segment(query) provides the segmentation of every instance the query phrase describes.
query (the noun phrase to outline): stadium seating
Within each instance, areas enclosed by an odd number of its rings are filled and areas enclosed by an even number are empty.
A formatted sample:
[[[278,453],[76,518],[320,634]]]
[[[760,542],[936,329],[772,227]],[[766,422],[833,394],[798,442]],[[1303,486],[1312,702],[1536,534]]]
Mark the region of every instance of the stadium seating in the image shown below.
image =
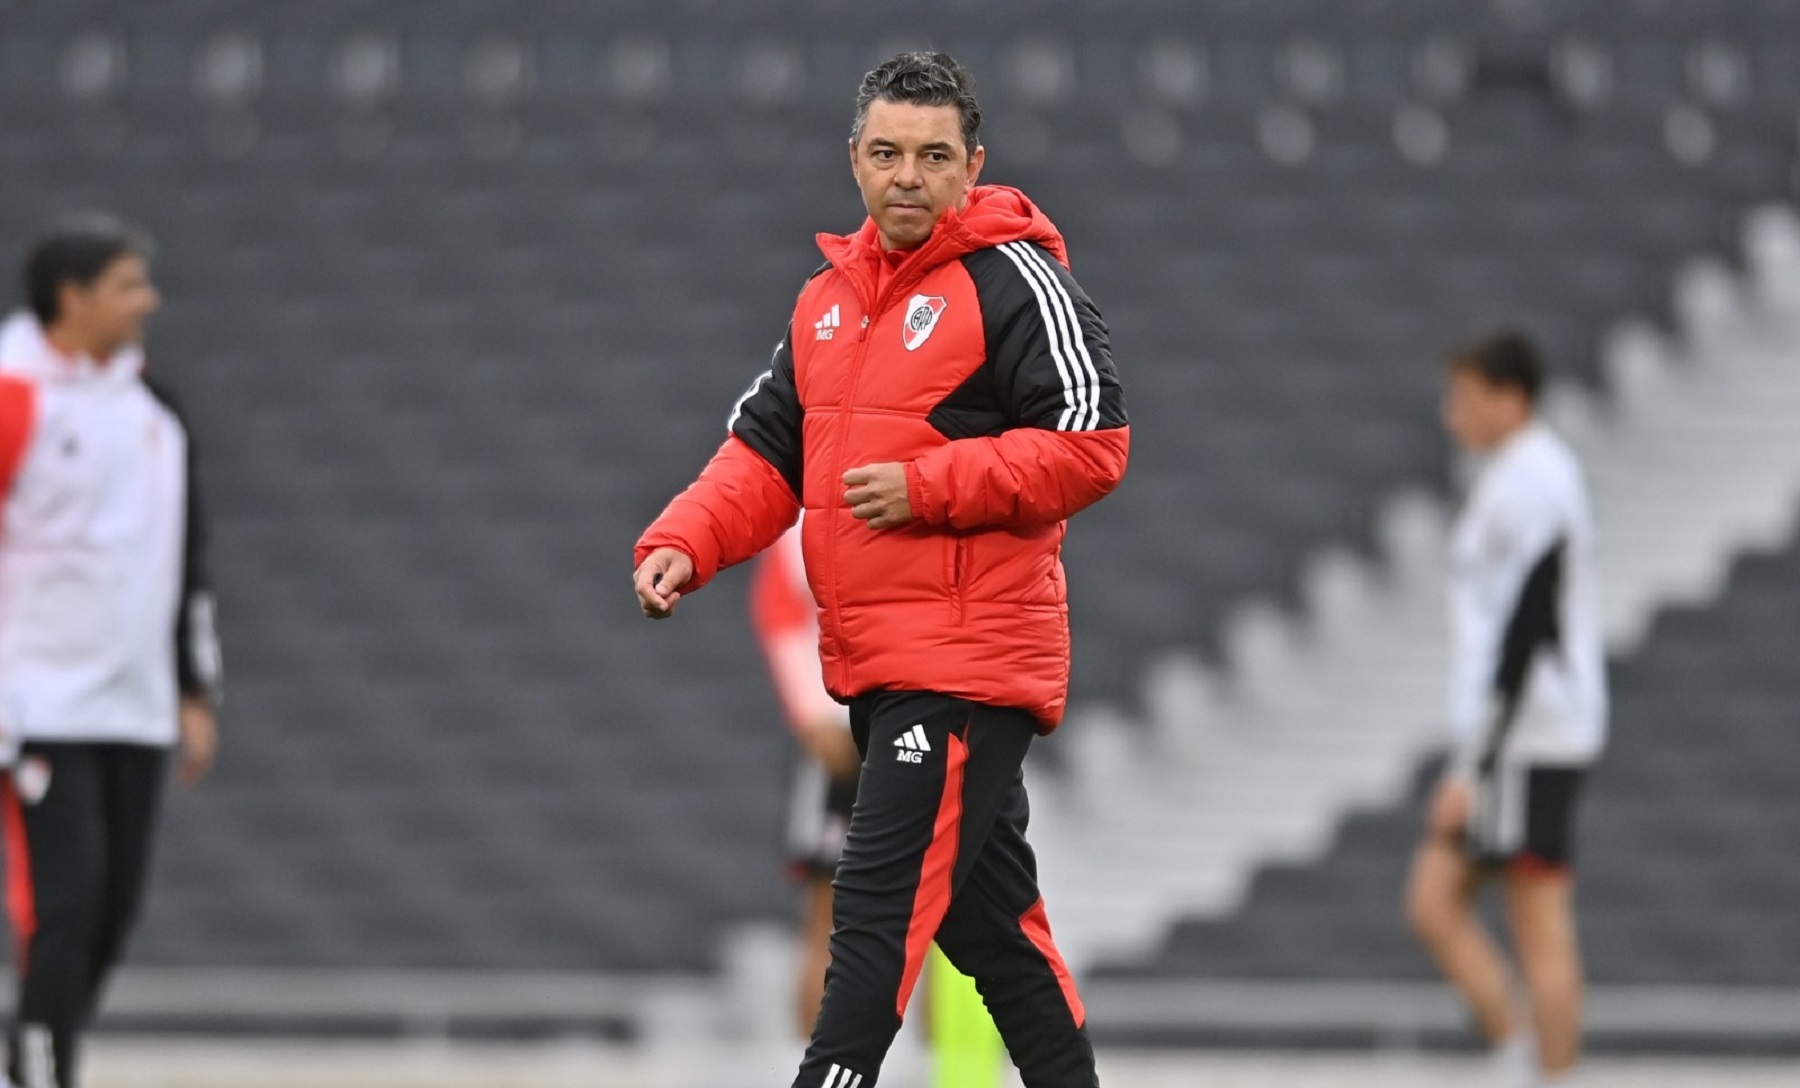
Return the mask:
[[[1790,724],[1797,690],[1788,648],[1800,607],[1800,544],[1779,553],[1750,556],[1737,565],[1725,595],[1714,605],[1675,610],[1660,617],[1642,650],[1614,666],[1614,735],[1606,757],[1591,780],[1583,813],[1580,868],[1583,950],[1590,976],[1597,984],[1800,986],[1800,919],[1793,910],[1800,878],[1783,854],[1800,821],[1791,772],[1800,744]],[[1259,874],[1245,907],[1226,921],[1178,924],[1157,953],[1136,964],[1112,964],[1100,973],[1117,976],[1223,979],[1432,979],[1432,966],[1404,929],[1400,896],[1432,775],[1422,774],[1413,804],[1400,810],[1358,815],[1345,824],[1329,856],[1314,865],[1274,867]]]
[[[111,206],[156,232],[166,305],[151,354],[191,405],[211,504],[231,682],[225,762],[207,790],[171,800],[166,846],[139,954],[154,963],[681,970],[707,967],[724,921],[787,912],[777,861],[788,748],[741,613],[742,580],[729,574],[667,625],[637,621],[625,582],[631,539],[717,443],[728,403],[763,365],[793,291],[818,260],[809,236],[859,221],[842,146],[855,79],[885,52],[930,42],[963,56],[984,86],[993,179],[1029,190],[1069,234],[1076,272],[1109,317],[1135,423],[1128,484],[1074,526],[1067,553],[1076,621],[1076,700],[1131,702],[1146,657],[1170,646],[1214,647],[1226,610],[1253,596],[1292,600],[1302,558],[1326,543],[1366,543],[1377,498],[1401,484],[1441,479],[1434,362],[1443,345],[1499,319],[1529,323],[1570,373],[1594,380],[1596,338],[1614,318],[1659,310],[1676,260],[1722,247],[1732,215],[1790,184],[1800,6],[1783,2],[1500,3],[1475,19],[1381,0],[1219,0],[1206,4],[1058,0],[1024,29],[967,0],[916,6],[900,28],[880,8],[824,0],[231,4],[81,3],[0,3],[0,232],[13,252],[56,211]]]

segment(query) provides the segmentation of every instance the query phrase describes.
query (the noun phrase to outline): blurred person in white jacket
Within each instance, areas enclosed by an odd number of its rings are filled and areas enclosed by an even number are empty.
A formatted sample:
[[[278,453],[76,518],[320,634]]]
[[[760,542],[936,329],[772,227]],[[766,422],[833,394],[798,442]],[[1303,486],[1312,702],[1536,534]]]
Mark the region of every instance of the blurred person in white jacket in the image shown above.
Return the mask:
[[[8,1044],[7,1074],[19,1088],[74,1088],[79,1036],[94,1016],[107,976],[120,959],[146,884],[157,813],[172,749],[181,781],[196,784],[212,766],[220,669],[186,429],[164,396],[146,380],[141,345],[145,323],[161,302],[148,272],[146,240],[111,217],[88,216],[56,226],[30,249],[23,279],[29,308],[0,327],[0,753],[10,771],[0,783],[0,822],[6,848],[7,906],[17,947],[19,998]]]
[[[1451,356],[1444,407],[1444,425],[1458,445],[1476,459],[1476,471],[1451,544],[1451,760],[1434,796],[1409,880],[1408,910],[1414,930],[1471,1008],[1479,1029],[1494,1049],[1498,1078],[1514,1086],[1559,1085],[1574,1067],[1580,1051],[1583,977],[1574,916],[1572,871],[1575,812],[1585,774],[1604,746],[1607,713],[1604,655],[1594,563],[1595,533],[1583,476],[1572,451],[1538,418],[1536,407],[1545,368],[1530,339],[1505,331],[1475,342]],[[1513,972],[1476,914],[1474,897],[1490,876],[1499,879],[1525,1007],[1515,1006]]]

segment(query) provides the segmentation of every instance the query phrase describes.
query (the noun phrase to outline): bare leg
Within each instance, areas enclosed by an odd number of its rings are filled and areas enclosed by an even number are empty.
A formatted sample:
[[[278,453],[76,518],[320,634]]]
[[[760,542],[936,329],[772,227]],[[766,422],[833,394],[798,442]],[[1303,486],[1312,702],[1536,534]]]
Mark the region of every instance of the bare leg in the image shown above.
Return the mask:
[[[1573,884],[1568,874],[1559,872],[1509,871],[1504,885],[1509,925],[1530,1001],[1543,1072],[1554,1077],[1572,1070],[1580,1056],[1584,981],[1573,907]]]
[[[830,939],[832,928],[833,890],[829,875],[808,877],[805,886],[805,899],[801,929],[801,959],[796,988],[796,1023],[799,1036],[803,1039],[810,1038],[817,1018],[824,987],[826,971],[830,961]]]
[[[1481,1034],[1491,1044],[1504,1043],[1516,1029],[1509,976],[1501,954],[1474,911],[1474,896],[1479,884],[1478,874],[1458,845],[1442,836],[1431,835],[1418,847],[1407,887],[1407,909],[1410,926],[1437,963],[1448,981],[1460,992],[1470,1008]]]

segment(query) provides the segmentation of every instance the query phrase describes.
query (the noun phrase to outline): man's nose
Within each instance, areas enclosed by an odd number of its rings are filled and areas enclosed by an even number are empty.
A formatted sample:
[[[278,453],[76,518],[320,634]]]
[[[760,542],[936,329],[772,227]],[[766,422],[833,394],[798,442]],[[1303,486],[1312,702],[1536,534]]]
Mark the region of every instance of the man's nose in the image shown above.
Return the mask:
[[[919,169],[917,160],[911,157],[903,157],[895,176],[895,183],[903,188],[911,189],[919,187],[922,183],[922,173]]]

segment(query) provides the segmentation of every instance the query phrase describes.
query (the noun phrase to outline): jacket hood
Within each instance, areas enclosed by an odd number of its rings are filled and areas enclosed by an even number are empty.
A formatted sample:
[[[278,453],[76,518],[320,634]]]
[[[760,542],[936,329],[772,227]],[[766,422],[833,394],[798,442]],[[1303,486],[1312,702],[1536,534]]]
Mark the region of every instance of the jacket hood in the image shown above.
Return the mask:
[[[93,376],[136,376],[143,371],[145,363],[142,347],[128,344],[102,363],[85,356],[73,358],[62,353],[49,342],[39,321],[30,312],[20,311],[8,317],[0,328],[0,371],[42,379],[63,379]]]
[[[901,268],[918,274],[976,251],[1015,241],[1028,241],[1042,246],[1067,268],[1069,263],[1064,238],[1051,220],[1021,191],[1007,186],[989,185],[974,187],[964,208],[947,211],[936,224],[930,237],[908,256]],[[882,256],[877,228],[871,217],[855,233],[847,235],[819,234],[816,241],[828,261],[856,281],[874,283],[875,266]]]
[[[939,225],[939,231],[949,227],[973,242],[967,249],[955,255],[959,257],[967,252],[1015,241],[1029,241],[1043,246],[1065,267],[1069,265],[1065,241],[1060,231],[1042,210],[1019,190],[1007,186],[993,185],[974,188],[964,209],[949,211]]]

